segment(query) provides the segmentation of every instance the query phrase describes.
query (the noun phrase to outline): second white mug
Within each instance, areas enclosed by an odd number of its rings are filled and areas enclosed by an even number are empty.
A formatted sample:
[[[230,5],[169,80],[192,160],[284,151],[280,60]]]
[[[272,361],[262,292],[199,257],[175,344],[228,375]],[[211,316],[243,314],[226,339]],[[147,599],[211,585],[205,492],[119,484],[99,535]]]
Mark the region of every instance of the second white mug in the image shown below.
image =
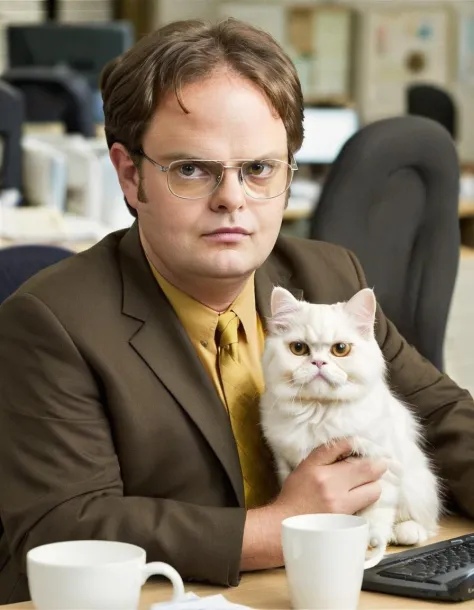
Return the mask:
[[[364,569],[372,567],[381,561],[384,555],[385,547],[382,541],[371,558],[365,559],[369,540],[368,522],[360,516],[332,514],[311,514],[292,517],[282,521],[282,540],[285,566],[292,604],[295,610],[356,610],[362,584]]]

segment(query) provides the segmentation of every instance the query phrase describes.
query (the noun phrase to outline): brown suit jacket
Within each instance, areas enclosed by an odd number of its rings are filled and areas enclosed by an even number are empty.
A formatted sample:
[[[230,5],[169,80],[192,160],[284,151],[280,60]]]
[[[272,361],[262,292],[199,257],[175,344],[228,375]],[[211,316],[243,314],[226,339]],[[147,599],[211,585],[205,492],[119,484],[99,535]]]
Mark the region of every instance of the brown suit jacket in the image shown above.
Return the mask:
[[[0,307],[0,603],[21,601],[29,597],[24,565],[26,552],[37,545],[65,539],[110,539],[132,542],[146,549],[148,561],[170,562],[185,578],[237,585],[245,514],[243,488],[237,452],[226,412],[175,314],[150,272],[135,227],[110,235],[94,247],[36,275]],[[377,336],[389,365],[391,383],[426,423],[428,438],[449,488],[461,508],[474,515],[474,406],[470,395],[436,370],[402,339],[390,322],[379,311]],[[356,259],[342,248],[323,243],[280,237],[269,259],[256,274],[257,306],[262,317],[268,316],[271,288],[278,283],[310,301],[326,303],[346,300],[366,284]]]

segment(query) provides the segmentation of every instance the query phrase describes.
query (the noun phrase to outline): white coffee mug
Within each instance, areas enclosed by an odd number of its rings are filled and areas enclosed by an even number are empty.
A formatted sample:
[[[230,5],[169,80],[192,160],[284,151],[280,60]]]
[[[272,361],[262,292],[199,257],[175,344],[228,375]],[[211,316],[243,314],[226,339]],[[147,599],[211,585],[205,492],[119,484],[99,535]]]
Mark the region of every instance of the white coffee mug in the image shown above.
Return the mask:
[[[282,522],[282,541],[286,573],[293,608],[297,610],[356,610],[362,584],[364,569],[375,566],[384,557],[385,547],[381,540],[372,557],[366,560],[369,538],[368,522],[363,518],[358,516],[337,514],[310,514],[288,518]]]
[[[29,589],[34,606],[38,610],[136,610],[139,605],[141,587],[151,575],[162,575],[169,579],[173,586],[172,601],[177,601],[184,593],[184,585],[179,573],[167,563],[155,562],[146,564],[146,552],[141,548],[131,544],[111,541],[79,540],[48,544],[34,548],[27,553],[27,570]]]

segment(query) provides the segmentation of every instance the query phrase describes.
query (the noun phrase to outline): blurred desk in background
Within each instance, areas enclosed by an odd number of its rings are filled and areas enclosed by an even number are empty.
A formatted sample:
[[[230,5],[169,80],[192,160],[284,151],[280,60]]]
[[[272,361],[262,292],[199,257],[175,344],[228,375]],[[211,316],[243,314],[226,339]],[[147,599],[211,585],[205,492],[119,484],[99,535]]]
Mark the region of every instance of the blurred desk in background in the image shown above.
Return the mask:
[[[54,123],[25,123],[23,127],[23,133],[26,135],[34,135],[43,133],[50,134],[66,134],[65,129],[63,123],[52,122]],[[104,124],[101,123],[96,125],[96,137],[101,138],[105,138]]]
[[[474,199],[461,199],[459,207],[459,213],[461,237],[461,242],[464,248],[461,256],[466,256],[469,249],[474,253]]]
[[[474,218],[474,200],[461,199],[459,206],[459,218]]]
[[[89,247],[104,237],[110,230],[105,226],[95,221],[70,214],[63,214],[57,210],[45,207],[8,207],[2,206],[0,210],[0,247],[25,244],[37,244],[58,245],[74,251],[79,251]],[[130,215],[130,225],[133,220]]]

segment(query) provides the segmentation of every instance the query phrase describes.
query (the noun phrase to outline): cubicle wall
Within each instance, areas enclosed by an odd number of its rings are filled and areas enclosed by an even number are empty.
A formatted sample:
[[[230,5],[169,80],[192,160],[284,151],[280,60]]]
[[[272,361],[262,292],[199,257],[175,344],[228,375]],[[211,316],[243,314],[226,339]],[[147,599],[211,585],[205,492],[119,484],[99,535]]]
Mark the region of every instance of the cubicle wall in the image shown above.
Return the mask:
[[[6,37],[6,26],[13,23],[40,23],[46,19],[45,0],[0,0],[0,72],[4,70],[7,66]],[[104,22],[113,19],[114,0],[58,0],[59,21],[66,22]]]
[[[6,33],[6,27],[12,23],[39,23],[43,21],[44,17],[44,4],[43,0],[0,0],[0,72],[3,71],[7,64]]]

